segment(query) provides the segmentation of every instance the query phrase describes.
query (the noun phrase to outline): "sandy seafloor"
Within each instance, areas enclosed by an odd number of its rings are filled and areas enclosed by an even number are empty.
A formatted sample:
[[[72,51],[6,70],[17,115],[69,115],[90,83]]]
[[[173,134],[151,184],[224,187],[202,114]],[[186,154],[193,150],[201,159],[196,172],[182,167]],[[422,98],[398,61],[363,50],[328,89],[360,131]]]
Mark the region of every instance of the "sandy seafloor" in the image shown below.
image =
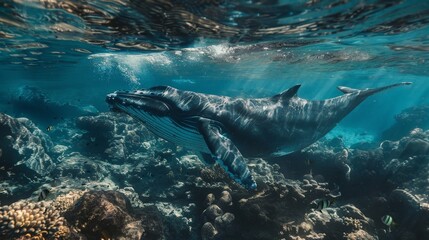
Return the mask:
[[[39,129],[31,118],[16,118],[0,113],[0,202],[0,239],[239,239],[429,239],[429,107],[425,106],[409,108],[396,116],[395,124],[378,136],[369,135],[365,132],[344,128],[337,128],[321,140],[301,151],[278,159],[249,159],[249,166],[258,184],[256,192],[249,192],[231,180],[219,165],[205,165],[197,154],[156,137],[140,123],[124,114],[109,112],[100,113],[46,101],[47,108],[57,107],[71,114],[48,129]],[[321,210],[314,204],[321,200],[333,201],[332,205]],[[389,214],[395,222],[389,226],[382,223],[381,217]],[[34,116],[36,122],[41,120]]]

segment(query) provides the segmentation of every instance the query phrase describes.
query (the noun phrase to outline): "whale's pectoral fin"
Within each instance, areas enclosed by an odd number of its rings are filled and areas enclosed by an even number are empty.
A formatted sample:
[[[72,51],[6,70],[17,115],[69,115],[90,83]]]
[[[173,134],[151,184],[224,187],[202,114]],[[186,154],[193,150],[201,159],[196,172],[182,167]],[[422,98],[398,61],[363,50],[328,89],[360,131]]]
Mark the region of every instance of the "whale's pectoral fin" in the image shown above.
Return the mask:
[[[199,129],[204,138],[207,145],[212,153],[220,164],[235,181],[240,183],[244,185],[247,189],[252,189],[252,190],[256,188],[256,183],[251,175],[244,158],[240,152],[231,140],[223,135],[222,127],[215,121],[209,119],[201,118],[200,123]]]

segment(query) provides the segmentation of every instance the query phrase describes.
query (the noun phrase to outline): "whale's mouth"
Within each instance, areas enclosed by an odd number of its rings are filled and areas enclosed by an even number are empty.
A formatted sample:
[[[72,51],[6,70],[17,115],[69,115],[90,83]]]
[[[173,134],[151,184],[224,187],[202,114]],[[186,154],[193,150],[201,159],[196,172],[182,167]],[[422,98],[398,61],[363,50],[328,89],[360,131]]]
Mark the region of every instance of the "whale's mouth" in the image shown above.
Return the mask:
[[[166,114],[170,109],[168,105],[163,101],[155,96],[150,94],[151,93],[146,94],[141,91],[134,92],[122,91],[117,91],[106,96],[106,101],[109,105],[111,111],[118,112],[124,112],[129,113],[134,110],[138,109],[139,111],[143,111],[148,112],[153,114],[162,115]]]
[[[106,102],[108,103],[110,110],[110,111],[115,112],[123,112],[117,105],[117,101],[116,96],[117,96],[116,92],[112,93],[111,93],[106,96]]]
[[[153,133],[157,136],[167,140],[178,145],[184,145],[199,152],[210,153],[210,151],[205,141],[198,128],[199,124],[197,123],[198,119],[192,116],[188,117],[183,117],[176,114],[177,112],[172,104],[168,104],[168,99],[165,99],[161,94],[148,90],[139,90],[132,92],[121,92],[117,91],[106,96],[106,101],[110,106],[113,111],[118,111],[127,114],[135,119],[140,121]]]

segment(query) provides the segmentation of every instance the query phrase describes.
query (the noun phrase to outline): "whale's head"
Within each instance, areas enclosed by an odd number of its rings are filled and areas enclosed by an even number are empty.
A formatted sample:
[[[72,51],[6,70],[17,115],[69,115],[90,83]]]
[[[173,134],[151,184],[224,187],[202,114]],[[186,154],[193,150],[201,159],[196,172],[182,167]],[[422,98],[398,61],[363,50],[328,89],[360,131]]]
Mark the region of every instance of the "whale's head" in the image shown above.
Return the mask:
[[[166,116],[172,112],[177,111],[177,105],[174,99],[176,89],[168,87],[153,87],[155,88],[144,89],[132,91],[116,91],[107,95],[106,97],[106,101],[109,105],[112,111],[123,112],[133,116],[137,113],[142,111],[159,116]]]

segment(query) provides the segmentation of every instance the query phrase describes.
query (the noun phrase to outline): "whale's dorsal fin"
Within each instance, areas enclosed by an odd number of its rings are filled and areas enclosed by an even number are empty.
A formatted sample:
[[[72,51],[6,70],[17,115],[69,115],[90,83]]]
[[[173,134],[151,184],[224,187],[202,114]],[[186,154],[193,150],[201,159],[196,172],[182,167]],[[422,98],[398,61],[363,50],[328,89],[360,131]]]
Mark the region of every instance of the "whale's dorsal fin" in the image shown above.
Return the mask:
[[[342,92],[345,94],[350,93],[361,91],[358,89],[354,89],[349,87],[341,86],[336,87]]]
[[[285,100],[289,99],[293,97],[296,97],[298,91],[301,86],[300,84],[298,85],[296,85],[283,92],[279,94],[274,95],[272,98],[272,99],[277,101],[278,100],[280,99]]]

